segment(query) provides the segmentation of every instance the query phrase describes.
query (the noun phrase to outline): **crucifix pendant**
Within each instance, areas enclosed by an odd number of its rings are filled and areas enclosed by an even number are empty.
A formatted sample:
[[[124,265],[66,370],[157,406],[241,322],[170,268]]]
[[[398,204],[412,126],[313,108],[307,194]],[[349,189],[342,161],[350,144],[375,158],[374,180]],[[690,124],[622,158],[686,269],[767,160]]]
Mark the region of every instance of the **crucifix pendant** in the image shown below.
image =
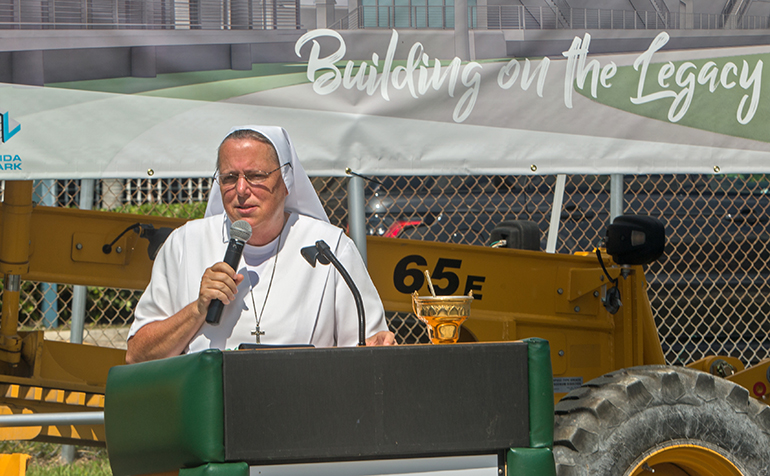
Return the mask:
[[[262,343],[261,342],[260,336],[265,335],[265,332],[260,330],[260,326],[258,325],[257,325],[255,330],[251,332],[251,335],[255,336],[257,345],[258,344]]]

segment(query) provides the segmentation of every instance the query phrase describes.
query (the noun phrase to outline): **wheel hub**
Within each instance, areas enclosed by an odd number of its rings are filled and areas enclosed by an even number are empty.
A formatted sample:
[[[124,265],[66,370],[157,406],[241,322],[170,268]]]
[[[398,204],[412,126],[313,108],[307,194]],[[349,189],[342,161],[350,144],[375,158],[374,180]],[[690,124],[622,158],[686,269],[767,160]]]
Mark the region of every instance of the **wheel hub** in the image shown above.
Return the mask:
[[[639,461],[627,475],[632,476],[689,476],[743,476],[743,474],[727,457],[712,449],[699,445],[679,443],[674,443],[654,450]]]

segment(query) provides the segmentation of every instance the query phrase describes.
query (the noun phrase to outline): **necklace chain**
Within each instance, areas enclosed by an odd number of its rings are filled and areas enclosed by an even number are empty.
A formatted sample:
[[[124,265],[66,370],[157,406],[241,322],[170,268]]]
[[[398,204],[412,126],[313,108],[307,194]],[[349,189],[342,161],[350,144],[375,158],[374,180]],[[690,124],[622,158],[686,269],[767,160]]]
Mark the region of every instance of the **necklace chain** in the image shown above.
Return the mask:
[[[256,322],[256,329],[252,333],[255,337],[257,345],[261,343],[261,336],[265,334],[265,332],[260,330],[260,326],[261,322],[272,285],[277,266],[278,254],[280,250],[281,240],[283,231],[283,227],[279,234],[274,256],[273,267],[265,297],[262,307],[258,315],[253,294],[253,285],[250,286],[250,294]]]

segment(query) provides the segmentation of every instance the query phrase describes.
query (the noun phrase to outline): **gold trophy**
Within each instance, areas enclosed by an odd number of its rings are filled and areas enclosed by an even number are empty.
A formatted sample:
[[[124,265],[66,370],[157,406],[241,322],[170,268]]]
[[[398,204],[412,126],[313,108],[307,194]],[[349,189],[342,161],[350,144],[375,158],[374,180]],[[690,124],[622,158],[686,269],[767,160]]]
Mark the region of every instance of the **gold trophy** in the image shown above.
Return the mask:
[[[432,296],[420,297],[416,290],[412,295],[412,307],[416,316],[428,325],[430,339],[433,344],[439,344],[456,343],[459,337],[460,327],[470,314],[471,303],[474,299],[471,291],[468,296],[436,296],[427,270],[425,273]]]

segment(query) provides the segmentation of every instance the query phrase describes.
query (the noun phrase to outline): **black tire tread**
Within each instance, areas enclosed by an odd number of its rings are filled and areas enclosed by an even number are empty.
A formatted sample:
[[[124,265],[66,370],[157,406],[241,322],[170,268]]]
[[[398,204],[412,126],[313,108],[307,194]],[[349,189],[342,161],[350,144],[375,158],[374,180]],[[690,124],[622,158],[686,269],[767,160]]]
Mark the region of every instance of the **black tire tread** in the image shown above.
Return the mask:
[[[748,476],[770,476],[770,408],[751,397],[747,390],[729,381],[689,368],[665,366],[650,366],[619,370],[595,379],[569,394],[555,406],[556,422],[554,437],[554,454],[556,458],[558,476],[622,476],[630,464],[648,449],[674,439],[702,441],[705,446],[718,447],[738,461]]]

